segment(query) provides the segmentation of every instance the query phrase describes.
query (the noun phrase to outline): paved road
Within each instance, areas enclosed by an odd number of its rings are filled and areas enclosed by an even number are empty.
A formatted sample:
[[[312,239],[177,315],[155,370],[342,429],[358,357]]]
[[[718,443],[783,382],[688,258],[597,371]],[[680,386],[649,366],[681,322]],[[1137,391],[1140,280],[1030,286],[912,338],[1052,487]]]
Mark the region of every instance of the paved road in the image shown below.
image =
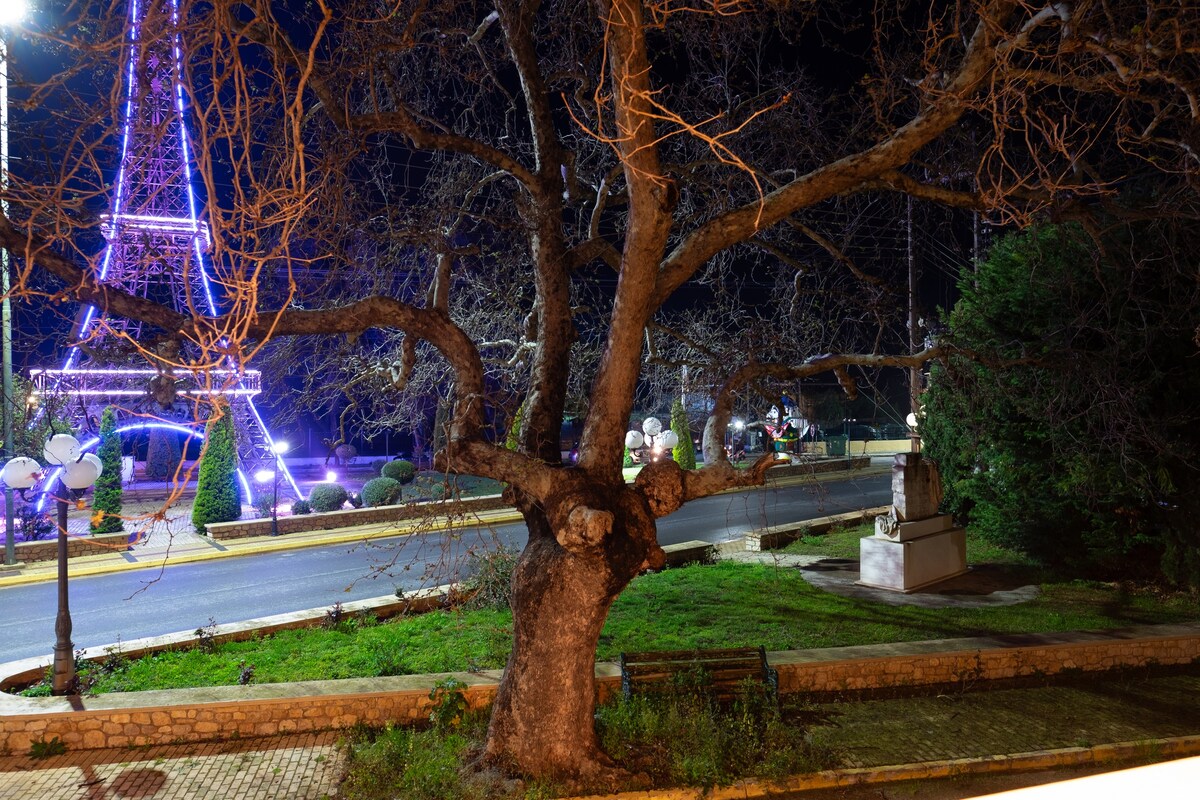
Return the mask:
[[[527,533],[522,523],[485,530],[470,528],[373,541],[369,544],[327,546],[188,564],[75,579],[71,582],[70,597],[75,647],[92,647],[154,635],[196,629],[212,620],[225,623],[389,594],[398,587],[409,589],[449,582],[463,566],[466,549],[503,543],[520,547]],[[690,540],[720,541],[759,527],[890,503],[890,478],[883,474],[840,481],[722,495],[689,503],[674,514],[659,521],[659,540],[663,545]],[[54,638],[55,588],[53,582],[0,589],[0,662],[50,653]]]

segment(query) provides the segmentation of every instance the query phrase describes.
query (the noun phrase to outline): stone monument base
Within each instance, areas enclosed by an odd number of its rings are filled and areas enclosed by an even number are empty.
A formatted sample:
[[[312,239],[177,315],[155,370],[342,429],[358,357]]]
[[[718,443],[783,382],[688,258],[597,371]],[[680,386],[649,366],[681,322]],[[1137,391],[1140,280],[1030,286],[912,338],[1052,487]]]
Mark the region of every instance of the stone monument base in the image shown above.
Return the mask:
[[[965,529],[955,527],[920,537],[900,541],[882,536],[863,537],[860,541],[860,585],[905,592],[912,592],[962,574],[967,571],[965,556]]]

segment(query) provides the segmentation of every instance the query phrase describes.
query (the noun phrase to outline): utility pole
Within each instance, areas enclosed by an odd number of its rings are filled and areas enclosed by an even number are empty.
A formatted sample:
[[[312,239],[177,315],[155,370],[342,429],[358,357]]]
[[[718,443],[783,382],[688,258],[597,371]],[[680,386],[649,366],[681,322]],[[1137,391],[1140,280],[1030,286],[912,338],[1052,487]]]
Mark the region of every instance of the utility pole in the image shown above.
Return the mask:
[[[908,282],[909,317],[908,325],[910,354],[915,354],[919,351],[918,342],[919,335],[918,326],[918,309],[917,290],[918,278],[913,245],[913,200],[910,195],[907,199],[906,219]],[[909,388],[910,410],[913,415],[919,418],[919,403],[920,369],[916,366],[909,368]],[[920,452],[920,438],[916,428],[910,428],[911,450],[915,453]]]

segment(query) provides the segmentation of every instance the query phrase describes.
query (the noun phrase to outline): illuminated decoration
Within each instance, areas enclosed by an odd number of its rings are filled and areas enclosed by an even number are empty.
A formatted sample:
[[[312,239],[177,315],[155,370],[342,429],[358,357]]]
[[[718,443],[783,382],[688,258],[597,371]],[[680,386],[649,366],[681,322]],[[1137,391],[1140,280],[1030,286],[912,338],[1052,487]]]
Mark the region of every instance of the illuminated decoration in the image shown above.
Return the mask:
[[[179,0],[128,0],[128,61],[123,75],[125,97],[120,128],[121,157],[110,214],[102,216],[101,229],[108,242],[97,271],[102,283],[174,308],[189,317],[198,312],[216,316],[220,311],[206,264],[212,236],[193,185],[192,158],[185,120],[182,44],[179,29]],[[252,399],[262,390],[259,372],[241,369],[232,359],[220,369],[174,370],[104,368],[87,363],[84,349],[72,347],[61,369],[32,371],[35,394],[79,399],[67,404],[77,428],[88,429],[103,407],[113,402],[128,413],[184,418],[195,416],[198,400],[220,396],[229,400],[238,433],[238,458],[245,472],[277,459],[275,443]],[[142,341],[150,337],[140,321],[105,315],[93,306],[83,306],[71,333],[71,341],[87,343],[89,351],[115,341]],[[283,461],[278,468],[297,497],[303,496]],[[190,357],[185,353],[163,358],[179,362]],[[185,426],[170,426],[197,435]]]
[[[160,422],[139,421],[135,423],[126,424],[117,428],[115,433],[120,434],[134,431],[138,432],[154,429],[168,430],[203,440],[203,432],[179,424]],[[76,451],[73,458],[79,458],[81,453],[85,453],[98,445],[100,440],[99,436],[94,436],[81,443],[76,440]],[[52,487],[62,471],[62,467],[57,467],[50,474],[44,485]],[[47,496],[43,494],[38,500],[36,507],[39,512],[43,509]],[[53,462],[49,453],[44,450],[43,455],[53,464],[61,463],[56,455]],[[45,448],[49,448],[51,443],[61,435],[55,435],[46,443]],[[249,487],[244,478],[241,477],[242,485]],[[71,457],[69,451],[64,455]],[[16,484],[12,484],[15,488],[19,488]],[[247,488],[246,496],[250,496]],[[29,484],[25,488],[34,484]]]
[[[642,423],[640,432],[635,429],[628,430],[625,437],[625,445],[636,462],[643,464],[670,458],[669,451],[679,443],[678,435],[670,429],[664,429],[660,420],[654,417],[647,417]]]

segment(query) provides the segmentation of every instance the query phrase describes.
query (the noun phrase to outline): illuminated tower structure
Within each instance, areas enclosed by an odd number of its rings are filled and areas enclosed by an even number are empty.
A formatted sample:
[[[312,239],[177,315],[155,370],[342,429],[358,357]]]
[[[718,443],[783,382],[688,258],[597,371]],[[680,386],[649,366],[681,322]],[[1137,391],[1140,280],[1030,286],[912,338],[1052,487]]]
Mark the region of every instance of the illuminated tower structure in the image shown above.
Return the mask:
[[[186,129],[178,0],[128,0],[128,55],[121,125],[121,160],[110,214],[104,216],[102,229],[108,243],[98,268],[98,278],[106,284],[167,305],[188,316],[218,314],[219,306],[206,265],[211,238],[208,224],[201,219],[192,179],[192,161]],[[261,391],[261,374],[230,363],[227,368],[198,370],[149,366],[132,345],[148,346],[141,322],[107,315],[93,306],[83,306],[71,332],[71,347],[62,368],[30,371],[37,394],[59,398],[75,426],[88,431],[107,405],[118,407],[124,426],[164,424],[196,430],[202,428],[211,400],[220,394],[230,402],[238,434],[238,455],[245,489],[245,476],[261,466],[279,468],[287,486],[301,496],[294,480],[273,451],[273,440],[252,399]],[[181,351],[165,358],[181,364],[189,358],[186,343]]]

